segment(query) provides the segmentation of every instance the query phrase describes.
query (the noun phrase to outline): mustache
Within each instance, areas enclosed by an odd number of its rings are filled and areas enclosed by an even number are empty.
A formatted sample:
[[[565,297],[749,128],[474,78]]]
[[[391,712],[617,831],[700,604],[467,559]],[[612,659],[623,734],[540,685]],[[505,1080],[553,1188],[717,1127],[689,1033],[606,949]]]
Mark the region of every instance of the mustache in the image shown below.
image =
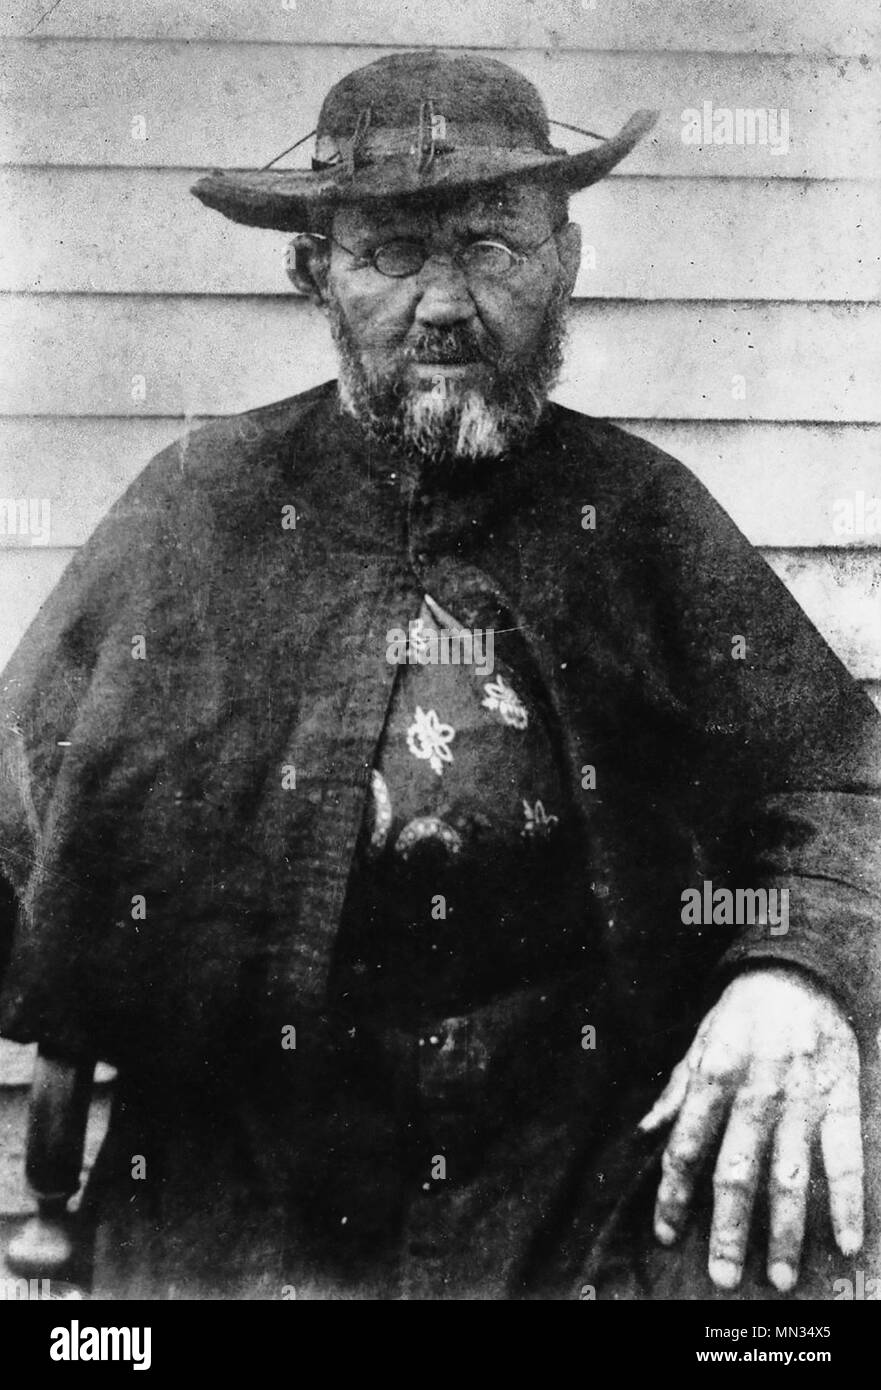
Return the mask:
[[[437,363],[455,365],[483,362],[495,364],[497,357],[490,345],[469,325],[463,324],[442,329],[424,329],[404,344],[401,353],[402,360],[425,364]]]

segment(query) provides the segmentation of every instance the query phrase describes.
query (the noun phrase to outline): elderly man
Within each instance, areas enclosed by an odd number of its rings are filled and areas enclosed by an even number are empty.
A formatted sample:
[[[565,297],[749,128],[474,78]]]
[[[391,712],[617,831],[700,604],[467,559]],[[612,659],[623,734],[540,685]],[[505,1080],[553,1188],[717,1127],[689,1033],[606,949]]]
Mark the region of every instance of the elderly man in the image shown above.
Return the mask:
[[[5,1033],[40,1043],[46,1066],[69,1078],[103,1057],[120,1069],[110,1130],[84,1199],[83,1226],[94,1233],[95,1292],[120,1297],[612,1298],[785,1295],[831,1297],[834,1270],[849,1270],[865,1236],[859,1070],[878,1026],[881,746],[878,715],[768,568],[686,468],[620,428],[550,404],[580,252],[566,196],[604,176],[653,124],[648,112],[580,155],[553,148],[541,98],[519,74],[490,59],[423,52],[387,57],[344,78],[324,100],[312,171],[211,174],[194,187],[200,200],[238,222],[293,231],[290,276],[326,313],[340,359],[339,381],[194,432],[150,464],[80,552],[24,641],[3,680],[2,862],[21,900],[2,1002]]]

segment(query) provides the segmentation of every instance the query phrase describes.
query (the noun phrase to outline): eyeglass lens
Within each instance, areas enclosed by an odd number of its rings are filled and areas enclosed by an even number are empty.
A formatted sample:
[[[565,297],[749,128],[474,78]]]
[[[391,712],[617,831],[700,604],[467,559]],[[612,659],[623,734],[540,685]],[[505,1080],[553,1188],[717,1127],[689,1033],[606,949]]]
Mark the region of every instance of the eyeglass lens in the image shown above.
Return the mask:
[[[415,240],[397,239],[386,243],[377,248],[373,256],[374,267],[382,274],[394,277],[403,277],[418,273],[424,264],[428,254],[424,245]],[[515,253],[501,244],[488,241],[478,241],[461,248],[453,258],[465,272],[480,275],[501,275],[509,271],[518,259]]]

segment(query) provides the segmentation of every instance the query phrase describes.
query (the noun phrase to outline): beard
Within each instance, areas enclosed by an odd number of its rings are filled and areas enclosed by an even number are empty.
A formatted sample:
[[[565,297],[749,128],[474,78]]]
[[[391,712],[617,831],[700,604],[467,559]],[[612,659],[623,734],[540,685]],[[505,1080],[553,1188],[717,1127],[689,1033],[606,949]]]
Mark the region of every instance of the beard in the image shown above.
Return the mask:
[[[537,424],[562,365],[569,294],[560,282],[556,283],[536,338],[526,355],[514,356],[496,350],[493,342],[480,337],[470,324],[425,329],[405,342],[387,367],[375,374],[368,371],[353,334],[335,297],[329,299],[330,326],[339,357],[339,390],[342,407],[358,421],[372,442],[395,454],[416,454],[437,461],[501,456],[528,436]],[[413,376],[413,364],[468,364],[468,373],[460,379],[440,372],[433,382]]]

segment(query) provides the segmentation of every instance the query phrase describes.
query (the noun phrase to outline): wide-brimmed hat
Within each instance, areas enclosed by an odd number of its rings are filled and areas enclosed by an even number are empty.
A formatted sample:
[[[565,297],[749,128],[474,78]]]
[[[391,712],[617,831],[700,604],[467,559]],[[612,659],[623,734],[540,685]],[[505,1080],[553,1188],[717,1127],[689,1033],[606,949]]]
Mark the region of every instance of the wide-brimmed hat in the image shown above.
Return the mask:
[[[249,172],[216,170],[199,180],[191,190],[204,204],[238,223],[290,231],[307,230],[317,216],[335,207],[373,201],[417,197],[506,182],[538,181],[572,192],[603,178],[655,124],[658,112],[639,110],[611,139],[583,131],[599,144],[575,154],[551,145],[548,116],[538,91],[523,75],[497,60],[475,55],[447,55],[430,49],[386,56],[345,76],[326,96],[319,115],[312,169],[265,169]],[[297,145],[270,161],[274,164]]]

